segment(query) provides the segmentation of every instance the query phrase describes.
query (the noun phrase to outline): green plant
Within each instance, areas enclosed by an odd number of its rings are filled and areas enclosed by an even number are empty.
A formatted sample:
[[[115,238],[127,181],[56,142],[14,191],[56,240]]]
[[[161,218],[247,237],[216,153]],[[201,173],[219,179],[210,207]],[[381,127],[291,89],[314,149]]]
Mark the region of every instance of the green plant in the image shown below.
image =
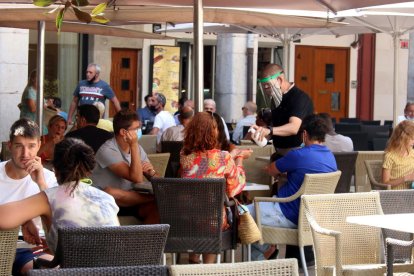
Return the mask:
[[[48,13],[52,13],[57,12],[56,21],[56,26],[59,32],[60,32],[64,18],[65,13],[72,10],[79,21],[86,23],[94,22],[102,24],[105,24],[110,21],[102,15],[106,8],[112,5],[116,1],[111,0],[98,4],[90,13],[82,11],[80,7],[85,7],[89,5],[88,0],[33,0],[33,4],[39,7],[46,7],[50,6],[54,4],[59,5]]]

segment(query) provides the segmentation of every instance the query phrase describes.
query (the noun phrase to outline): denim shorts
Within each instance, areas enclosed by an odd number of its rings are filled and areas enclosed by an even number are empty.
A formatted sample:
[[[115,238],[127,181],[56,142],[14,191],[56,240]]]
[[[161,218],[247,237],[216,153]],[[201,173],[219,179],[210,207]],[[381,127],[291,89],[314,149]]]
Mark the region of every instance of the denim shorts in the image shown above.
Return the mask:
[[[15,259],[13,265],[12,274],[15,275],[20,275],[20,272],[24,265],[29,262],[33,260],[34,257],[38,257],[44,254],[45,253],[41,252],[34,254],[32,250],[29,248],[20,248],[16,249],[16,254]]]

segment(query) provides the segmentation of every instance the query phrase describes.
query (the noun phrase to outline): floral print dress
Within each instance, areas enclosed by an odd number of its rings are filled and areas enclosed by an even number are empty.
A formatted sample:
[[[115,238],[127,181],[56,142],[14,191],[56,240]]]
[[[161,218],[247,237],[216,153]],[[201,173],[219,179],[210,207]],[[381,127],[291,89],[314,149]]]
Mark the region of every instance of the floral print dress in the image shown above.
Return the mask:
[[[188,155],[184,155],[182,151],[180,156],[181,174],[182,178],[226,178],[226,193],[229,198],[231,198],[242,192],[246,182],[245,172],[242,166],[237,166],[229,152],[216,149],[203,152],[194,152]],[[225,214],[225,210],[223,208],[223,229],[227,229],[229,226],[227,222],[227,218]]]

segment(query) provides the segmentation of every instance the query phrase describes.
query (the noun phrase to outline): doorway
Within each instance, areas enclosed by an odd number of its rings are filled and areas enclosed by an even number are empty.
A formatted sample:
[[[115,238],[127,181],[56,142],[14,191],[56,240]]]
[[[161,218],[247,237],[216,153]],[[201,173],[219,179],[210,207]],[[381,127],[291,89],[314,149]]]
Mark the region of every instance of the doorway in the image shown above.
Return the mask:
[[[111,58],[112,62],[111,67],[110,84],[116,95],[119,101],[122,108],[128,108],[132,110],[136,110],[136,106],[138,90],[140,86],[137,84],[138,76],[141,74],[138,74],[138,57],[140,50],[134,49],[112,48]],[[113,117],[116,113],[113,104],[110,104],[109,117]]]
[[[320,113],[326,112],[333,118],[339,119],[348,116],[349,88],[349,59],[350,53],[349,48],[339,47],[332,47],[310,46],[296,45],[295,52],[295,83],[312,98],[314,104],[315,112]]]

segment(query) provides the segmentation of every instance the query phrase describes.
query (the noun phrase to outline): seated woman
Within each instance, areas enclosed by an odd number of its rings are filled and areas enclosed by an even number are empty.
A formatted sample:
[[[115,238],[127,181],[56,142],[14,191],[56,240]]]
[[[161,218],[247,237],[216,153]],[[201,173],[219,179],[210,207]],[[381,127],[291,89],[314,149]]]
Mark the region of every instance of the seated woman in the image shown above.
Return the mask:
[[[54,153],[54,149],[56,144],[63,140],[65,131],[67,127],[67,123],[65,119],[59,115],[55,115],[48,121],[48,134],[41,137],[41,146],[38,152],[38,156],[42,158],[42,163],[45,165],[52,160]]]
[[[406,120],[396,126],[388,142],[385,152],[382,174],[382,181],[383,183],[392,185],[392,189],[410,189],[413,181],[414,181],[414,152],[413,148],[414,142],[414,122]]]
[[[59,186],[48,189],[26,199],[5,204],[0,206],[0,229],[2,230],[15,228],[25,223],[25,232],[31,234],[24,239],[30,243],[40,245],[45,248],[49,248],[52,253],[56,251],[58,236],[57,228],[68,226],[72,227],[95,226],[115,226],[120,225],[117,216],[118,208],[113,197],[100,190],[93,187],[84,180],[91,172],[95,165],[94,151],[82,141],[74,138],[67,138],[56,145],[53,162],[55,173]],[[38,230],[34,224],[29,221],[39,216],[41,216],[45,231],[47,245],[43,243],[39,236]]]
[[[207,112],[199,112],[194,117],[188,126],[185,130],[185,135],[183,148],[180,154],[181,174],[183,178],[226,178],[226,193],[229,198],[233,197],[241,192],[245,185],[245,173],[242,164],[244,155],[240,154],[233,159],[229,152],[221,150],[218,141],[218,128],[217,123],[211,113]],[[203,254],[203,263],[214,263],[216,255],[215,254]],[[227,218],[223,216],[223,230],[228,228]],[[194,255],[190,255],[190,262],[198,262],[198,256]],[[244,154],[248,155],[249,151]],[[225,212],[223,207],[223,215]]]

